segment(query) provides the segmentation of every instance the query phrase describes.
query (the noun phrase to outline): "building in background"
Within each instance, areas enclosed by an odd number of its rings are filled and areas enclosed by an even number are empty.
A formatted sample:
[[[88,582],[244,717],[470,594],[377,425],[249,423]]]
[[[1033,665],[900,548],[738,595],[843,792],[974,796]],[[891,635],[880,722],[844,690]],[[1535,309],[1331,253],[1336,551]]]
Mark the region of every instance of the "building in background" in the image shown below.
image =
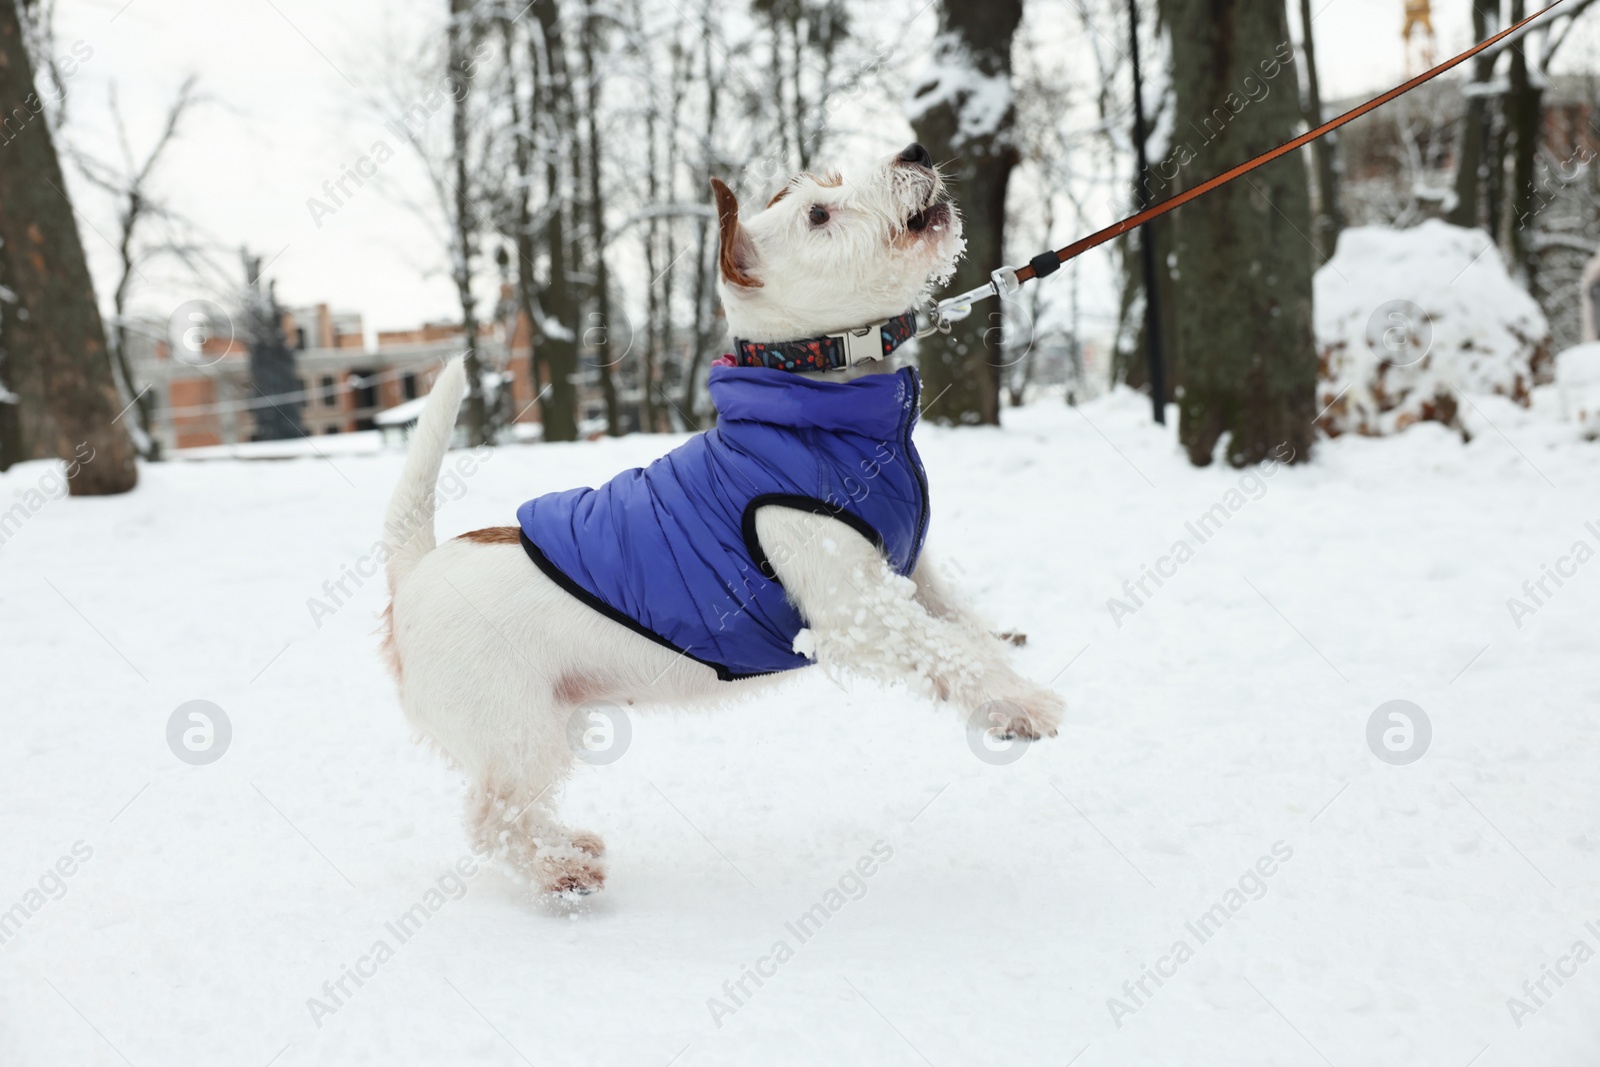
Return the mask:
[[[306,436],[375,431],[377,414],[427,394],[437,370],[461,351],[462,327],[456,323],[428,323],[414,330],[378,332],[376,346],[367,347],[361,315],[318,305],[288,309],[283,313],[283,331],[295,361],[299,391],[275,402],[298,403]],[[194,353],[175,359],[163,322],[145,322],[130,347],[137,378],[153,387],[160,398],[152,431],[166,450],[244,443],[257,439],[255,411],[272,402],[255,396],[250,377],[249,347],[245,337],[209,336]],[[492,323],[482,325],[479,350],[487,366],[510,383],[510,415],[512,422],[538,424],[538,413],[527,372],[529,357],[527,323],[517,322],[508,359],[501,325]]]

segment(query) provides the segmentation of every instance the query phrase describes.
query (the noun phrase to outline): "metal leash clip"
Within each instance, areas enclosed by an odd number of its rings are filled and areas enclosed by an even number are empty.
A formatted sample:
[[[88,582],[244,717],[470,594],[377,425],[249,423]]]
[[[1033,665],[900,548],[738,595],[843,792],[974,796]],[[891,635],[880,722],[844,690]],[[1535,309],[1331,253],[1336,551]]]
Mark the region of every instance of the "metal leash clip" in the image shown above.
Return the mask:
[[[970,316],[976,302],[996,296],[1006,299],[1017,292],[1021,285],[1015,267],[1002,267],[991,272],[989,282],[982,286],[923,308],[918,308],[918,328],[916,336],[921,338],[936,332],[948,334],[954,324]]]

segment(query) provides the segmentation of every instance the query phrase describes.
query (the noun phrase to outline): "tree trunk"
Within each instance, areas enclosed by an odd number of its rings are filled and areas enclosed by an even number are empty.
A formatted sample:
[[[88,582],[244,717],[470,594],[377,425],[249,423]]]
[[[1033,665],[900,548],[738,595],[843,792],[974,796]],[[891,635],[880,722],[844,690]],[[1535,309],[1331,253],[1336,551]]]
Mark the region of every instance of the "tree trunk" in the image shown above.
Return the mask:
[[[543,364],[549,375],[549,401],[544,407],[543,440],[548,441],[576,441],[581,414],[578,387],[577,325],[578,307],[569,265],[566,219],[568,183],[563,180],[563,166],[571,164],[570,148],[575,142],[575,117],[558,0],[543,0],[532,7],[540,27],[543,46],[542,62],[534,43],[534,65],[540,79],[539,96],[550,118],[548,126],[556,143],[546,155],[545,183],[548,217],[545,233],[549,273],[544,310],[549,327],[541,342]]]
[[[464,358],[468,387],[466,410],[468,444],[475,446],[492,443],[493,435],[483,389],[476,302],[472,287],[477,245],[477,224],[472,201],[475,192],[470,174],[471,94],[473,78],[469,70],[476,33],[472,0],[450,0],[449,55],[453,105],[452,116],[452,162],[454,178],[452,273],[462,311]]]
[[[5,309],[6,386],[18,396],[15,405],[0,404],[10,425],[0,429],[0,470],[19,459],[55,456],[77,462],[69,490],[77,497],[130,491],[138,483],[135,450],[128,432],[115,421],[122,407],[87,264],[50,130],[43,114],[34,113],[31,122],[0,148],[0,255],[6,259],[2,275],[18,301]],[[0,103],[30,112],[40,111],[16,0],[0,0]]]
[[[1317,214],[1314,220],[1312,235],[1325,261],[1333,256],[1339,236],[1346,224],[1340,199],[1338,149],[1338,134],[1333,132],[1312,143],[1312,157],[1317,179]],[[1315,128],[1325,121],[1316,53],[1312,0],[1300,0],[1300,6],[1307,79],[1306,118],[1309,127]]]
[[[939,32],[929,75],[915,92],[910,106],[916,135],[952,180],[964,221],[966,253],[949,286],[953,293],[983,285],[990,272],[1003,264],[1007,187],[1019,154],[1011,139],[1016,109],[1010,101],[1012,40],[1022,17],[1022,0],[942,0],[939,6]],[[980,305],[981,310],[955,326],[950,334],[925,337],[919,348],[927,417],[942,424],[998,424],[1002,359],[997,313],[991,305]],[[993,114],[991,93],[978,101],[971,86],[976,79],[989,83],[985,88],[1004,91],[1008,98],[1001,113]],[[942,77],[957,76],[965,87],[942,85]]]
[[[1149,353],[1148,316],[1142,312],[1145,288],[1141,264],[1145,235],[1153,233],[1160,318],[1158,327],[1162,340],[1162,367],[1167,402],[1173,402],[1183,385],[1183,369],[1178,339],[1176,283],[1171,265],[1174,246],[1174,223],[1170,215],[1132,231],[1121,245],[1124,286],[1119,321],[1127,324],[1138,311],[1132,348],[1127,351],[1115,350],[1112,359],[1112,384],[1123,383],[1134,389],[1146,390],[1149,384]]]
[[[1506,124],[1512,136],[1512,179],[1508,194],[1507,229],[1509,257],[1513,276],[1523,287],[1532,290],[1536,284],[1534,274],[1536,268],[1531,228],[1536,208],[1535,172],[1542,129],[1542,89],[1533,83],[1525,51],[1520,46],[1510,49],[1510,85],[1504,101]],[[1526,0],[1511,0],[1511,22],[1520,21],[1526,13]]]
[[[714,272],[717,268],[715,256],[712,252],[712,228],[707,219],[702,216],[697,222],[695,263],[693,345],[682,383],[680,409],[690,431],[701,429],[704,421],[696,411],[695,402],[700,368],[719,327],[715,311]],[[710,12],[710,0],[704,0],[701,10],[701,30],[704,41],[702,56],[706,93],[705,124],[701,132],[701,168],[695,184],[702,202],[710,201],[709,182],[713,175],[716,159],[714,140],[719,115],[720,93],[714,74],[714,43]]]
[[[1484,183],[1491,120],[1482,95],[1471,95],[1467,99],[1458,137],[1457,167],[1454,181],[1455,205],[1447,219],[1451,224],[1465,228],[1476,228],[1480,222],[1480,191]],[[1480,0],[1471,0],[1474,43],[1483,41],[1489,34],[1488,17]],[[1492,78],[1495,56],[1474,59],[1474,74],[1471,85],[1487,85]]]
[[[660,297],[660,276],[657,269],[657,253],[660,242],[660,219],[652,215],[646,226],[645,249],[646,273],[650,279],[647,294],[645,344],[642,353],[643,429],[649,433],[657,430],[655,383],[659,355],[663,349],[662,312]],[[660,122],[659,97],[656,79],[650,79],[644,117],[646,149],[646,198],[649,205],[661,203],[657,143]],[[672,88],[673,95],[679,95],[678,82]]]
[[[609,436],[620,436],[623,432],[613,367],[626,353],[618,354],[613,343],[615,333],[612,322],[605,236],[605,213],[602,193],[598,117],[600,88],[594,65],[595,38],[599,19],[590,0],[580,39],[586,85],[586,127],[588,206],[594,248],[593,291],[599,328],[599,338],[596,353]]]
[[[1186,366],[1179,435],[1194,465],[1209,465],[1219,440],[1227,436],[1227,460],[1236,467],[1272,458],[1306,461],[1312,447],[1317,362],[1312,331],[1312,251],[1303,235],[1311,223],[1305,159],[1289,156],[1180,210],[1176,225],[1178,347]],[[1176,108],[1175,139],[1185,139],[1196,155],[1183,174],[1191,184],[1291,139],[1300,115],[1292,92],[1272,92],[1257,100],[1241,101],[1236,86],[1282,75],[1296,85],[1284,0],[1161,0],[1172,35]]]
[[[516,334],[515,321],[519,317],[529,322],[529,351],[528,378],[534,397],[532,403],[538,407],[541,426],[547,426],[550,417],[548,395],[544,389],[545,376],[541,358],[543,343],[538,312],[538,284],[534,272],[535,247],[530,200],[533,179],[532,146],[539,80],[537,62],[530,63],[530,94],[525,117],[519,88],[515,23],[508,19],[501,22],[506,70],[506,92],[513,134],[513,160],[518,180],[512,195],[517,259],[516,302],[518,313],[507,333],[507,363]]]
[[[15,321],[15,312],[19,304],[11,285],[4,248],[0,245],[0,473],[27,457],[24,449],[17,396],[9,390],[16,385],[12,368],[14,364],[10,357],[9,325]]]

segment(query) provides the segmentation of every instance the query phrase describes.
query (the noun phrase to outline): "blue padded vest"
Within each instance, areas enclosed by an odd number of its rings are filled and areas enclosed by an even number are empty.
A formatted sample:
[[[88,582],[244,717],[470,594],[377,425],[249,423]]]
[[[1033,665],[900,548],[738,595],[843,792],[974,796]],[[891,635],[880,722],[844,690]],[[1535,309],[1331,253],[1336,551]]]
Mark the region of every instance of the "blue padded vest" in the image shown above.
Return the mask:
[[[912,368],[840,382],[809,380],[780,369],[713,367],[708,387],[719,414],[718,425],[643,468],[626,471],[598,488],[579,488],[537,497],[517,509],[523,546],[534,563],[566,591],[617,622],[714,669],[723,681],[801,667],[810,662],[791,647],[804,622],[788,601],[755,534],[754,513],[762,505],[782,505],[828,515],[848,524],[878,545],[895,571],[909,576],[923,547],[929,514],[926,480],[911,435],[919,414],[920,379]]]

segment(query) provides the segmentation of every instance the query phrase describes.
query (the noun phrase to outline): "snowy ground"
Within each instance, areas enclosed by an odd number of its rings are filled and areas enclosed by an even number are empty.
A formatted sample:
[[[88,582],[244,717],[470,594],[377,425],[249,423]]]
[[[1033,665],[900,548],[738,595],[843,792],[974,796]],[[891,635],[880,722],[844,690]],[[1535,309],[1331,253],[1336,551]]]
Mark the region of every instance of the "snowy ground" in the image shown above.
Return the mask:
[[[400,456],[158,465],[128,498],[48,501],[0,549],[0,657],[7,739],[0,758],[0,979],[0,1065],[66,1064],[791,1064],[1580,1065],[1600,1059],[1600,677],[1595,670],[1600,594],[1600,448],[1556,420],[1552,390],[1530,414],[1488,397],[1468,412],[1472,444],[1429,424],[1389,440],[1342,439],[1259,482],[1234,470],[1193,471],[1132,395],[1008,412],[1005,430],[919,431],[936,501],[931,543],[994,621],[1031,635],[1021,660],[1070,699],[1069,728],[1005,766],[976,759],[958,719],[900,694],[804,674],[768,704],[710,716],[639,718],[622,759],[578,772],[565,797],[571,823],[603,833],[611,850],[609,886],[588,912],[564,918],[530,907],[499,873],[447,876],[462,856],[458,779],[410,741],[371,636],[384,596],[375,580],[317,627],[306,602],[369,556]],[[503,522],[533,493],[603,478],[671,444],[642,437],[586,445],[501,448],[439,517],[442,534]],[[232,745],[210,766],[181,763],[165,740],[173,709],[195,698],[218,703],[232,722]],[[1368,749],[1368,717],[1393,699],[1416,702],[1431,722],[1431,747],[1412,765],[1389,765]],[[1106,604],[1186,537],[1197,551],[1130,614],[1114,620]],[[36,463],[0,475],[0,507],[25,498],[48,474]],[[316,1021],[308,1001],[357,965],[370,975]],[[1217,503],[1238,506],[1203,545],[1185,527]],[[1535,605],[1522,589],[1548,566],[1574,573]],[[762,987],[742,976],[782,941],[792,950]],[[786,926],[820,902],[828,921],[804,942]],[[430,901],[427,923],[402,943],[388,925]],[[714,1021],[710,997],[738,1010]],[[1514,621],[1508,597],[1535,609]]]

